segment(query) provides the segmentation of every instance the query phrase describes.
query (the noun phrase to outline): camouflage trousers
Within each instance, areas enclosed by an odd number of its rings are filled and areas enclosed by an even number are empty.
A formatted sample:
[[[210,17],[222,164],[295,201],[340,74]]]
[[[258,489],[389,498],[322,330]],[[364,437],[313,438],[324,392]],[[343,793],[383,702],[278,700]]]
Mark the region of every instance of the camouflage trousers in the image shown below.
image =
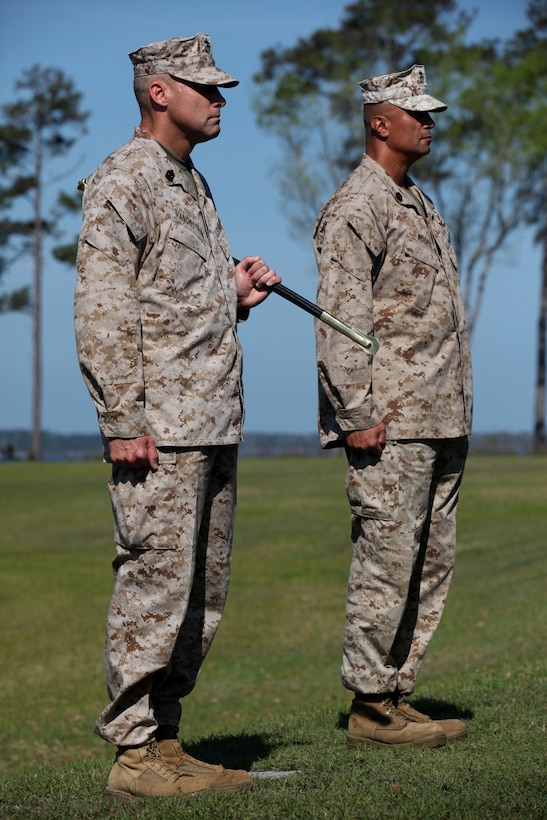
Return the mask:
[[[452,439],[420,441],[388,441],[381,457],[370,456],[362,451],[349,450],[346,489],[352,513],[353,554],[348,585],[341,678],[346,689],[362,694],[377,694],[398,691],[402,694],[411,694],[425,654],[441,618],[453,573],[455,556],[457,503],[468,447],[467,437]]]
[[[237,445],[160,452],[160,465],[157,472],[114,467],[108,484],[114,517],[117,554],[113,563],[115,583],[107,620],[105,655],[106,683],[111,702],[96,721],[95,732],[117,746],[139,746],[150,740],[160,726],[178,732],[181,714],[180,699],[192,691],[220,621],[229,587],[236,491]]]

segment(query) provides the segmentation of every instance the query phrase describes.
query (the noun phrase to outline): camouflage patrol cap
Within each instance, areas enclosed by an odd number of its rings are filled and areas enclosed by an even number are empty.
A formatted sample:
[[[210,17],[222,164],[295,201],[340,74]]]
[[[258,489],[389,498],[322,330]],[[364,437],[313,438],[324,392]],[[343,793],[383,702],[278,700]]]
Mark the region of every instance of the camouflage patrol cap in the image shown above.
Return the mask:
[[[217,67],[213,58],[209,34],[197,34],[193,36],[159,41],[142,47],[129,54],[134,67],[134,78],[158,74],[169,74],[176,78],[203,85],[212,85],[226,87],[234,87],[240,82]]]
[[[405,71],[369,78],[359,83],[362,93],[364,105],[369,104],[388,102],[400,108],[411,111],[444,111],[448,106],[439,100],[427,94],[427,85],[424,65],[415,65]]]

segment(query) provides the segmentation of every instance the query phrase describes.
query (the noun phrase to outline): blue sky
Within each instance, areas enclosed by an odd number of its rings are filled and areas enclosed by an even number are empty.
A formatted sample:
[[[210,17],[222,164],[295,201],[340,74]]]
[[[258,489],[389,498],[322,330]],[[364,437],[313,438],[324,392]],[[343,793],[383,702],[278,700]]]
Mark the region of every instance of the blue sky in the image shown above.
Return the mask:
[[[32,65],[61,67],[83,94],[83,107],[91,112],[88,132],[62,167],[70,169],[62,184],[68,190],[98,165],[105,156],[129,138],[139,118],[132,92],[132,72],[127,53],[151,41],[204,32],[211,34],[216,63],[242,81],[239,87],[227,90],[220,138],[195,149],[192,158],[211,186],[234,255],[260,254],[283,276],[285,284],[315,301],[316,275],[311,239],[292,239],[271,169],[280,156],[278,143],[255,126],[251,102],[254,91],[252,76],[259,68],[260,52],[279,43],[284,48],[324,25],[337,26],[346,3],[338,0],[279,0],[271,4],[259,4],[252,0],[204,0],[191,4],[168,0],[156,5],[140,0],[90,0],[2,1],[2,24],[0,28],[1,104],[14,98],[14,81]],[[476,432],[528,431],[532,429],[538,302],[540,287],[540,255],[529,232],[521,231],[504,251],[491,272],[484,305],[473,344]],[[245,355],[246,432],[313,433],[316,429],[316,385],[313,318],[273,294],[240,329]],[[95,432],[95,412],[79,374],[74,347],[72,311],[74,272],[48,261],[44,281],[44,371],[43,428],[55,432]],[[0,429],[31,428],[31,323],[29,317],[8,314],[0,317]],[[525,0],[513,0],[502,8],[497,0],[460,0],[461,7],[478,10],[473,35],[507,38],[525,23]],[[6,277],[5,287],[18,287],[31,281],[31,267],[22,263]]]

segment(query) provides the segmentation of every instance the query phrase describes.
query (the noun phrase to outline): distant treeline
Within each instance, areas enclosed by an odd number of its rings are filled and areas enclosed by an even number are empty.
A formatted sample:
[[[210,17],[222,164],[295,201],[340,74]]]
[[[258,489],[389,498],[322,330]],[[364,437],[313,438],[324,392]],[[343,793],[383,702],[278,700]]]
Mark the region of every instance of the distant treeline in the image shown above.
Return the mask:
[[[300,435],[292,434],[246,434],[240,448],[240,457],[311,456],[322,455],[317,434]],[[102,458],[102,447],[100,434],[62,434],[42,431],[42,447],[45,460],[77,460]],[[26,460],[31,447],[31,433],[27,430],[0,431],[0,460]]]
[[[333,457],[342,455],[343,451],[339,449],[327,451],[321,450],[317,433],[293,434],[280,433],[276,434],[246,433],[240,449],[240,457],[280,457],[284,456]],[[82,460],[103,458],[100,434],[83,434],[77,433],[63,434],[44,431],[42,436],[44,460]],[[470,450],[473,454],[496,455],[529,455],[532,451],[532,435],[525,433],[494,433],[490,434],[473,434],[470,439]],[[27,460],[31,447],[31,433],[27,430],[0,430],[0,460]]]

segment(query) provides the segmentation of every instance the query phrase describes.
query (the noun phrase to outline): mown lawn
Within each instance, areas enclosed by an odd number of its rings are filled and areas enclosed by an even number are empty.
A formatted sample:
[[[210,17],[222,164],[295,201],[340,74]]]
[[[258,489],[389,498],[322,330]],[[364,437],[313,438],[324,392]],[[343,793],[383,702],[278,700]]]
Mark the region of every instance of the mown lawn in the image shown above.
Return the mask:
[[[459,544],[456,572],[444,617],[426,660],[413,702],[438,716],[443,711],[467,720],[469,741],[438,750],[350,751],[345,747],[345,728],[350,699],[339,680],[346,583],[350,557],[349,514],[343,489],[344,459],[327,456],[318,458],[243,459],[240,463],[240,484],[232,585],[225,616],[197,687],[186,703],[183,718],[184,741],[189,751],[205,759],[252,769],[288,769],[296,772],[283,780],[257,780],[251,793],[203,796],[191,801],[160,801],[116,809],[116,817],[287,818],[404,818],[547,817],[545,781],[546,621],[547,460],[533,457],[471,457],[462,492],[458,526]],[[0,816],[8,818],[107,817],[111,809],[101,796],[112,758],[111,750],[91,732],[95,717],[105,704],[102,658],[104,624],[111,588],[112,524],[105,482],[108,468],[99,462],[51,464],[0,464],[0,593],[2,686],[0,696]]]

